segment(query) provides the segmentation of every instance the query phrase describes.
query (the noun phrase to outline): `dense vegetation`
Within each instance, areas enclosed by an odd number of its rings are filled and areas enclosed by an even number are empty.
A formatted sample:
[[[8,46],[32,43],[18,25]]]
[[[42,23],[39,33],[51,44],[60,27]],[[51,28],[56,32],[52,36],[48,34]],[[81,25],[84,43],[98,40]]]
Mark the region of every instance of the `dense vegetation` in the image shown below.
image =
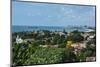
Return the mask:
[[[67,41],[71,40],[74,43],[78,43],[82,42],[86,40],[86,38],[85,38],[80,34],[84,34],[84,32],[75,31],[71,32],[71,36],[66,36],[68,33],[64,31],[62,32],[65,34],[61,35],[60,36],[59,32],[54,32],[43,30],[45,31],[37,31],[36,34],[33,30],[33,32],[21,32],[13,33],[12,36],[13,36],[12,39],[12,47],[13,47],[12,51],[13,55],[12,54],[13,64],[14,66],[19,65],[26,65],[35,64],[33,65],[38,64],[52,64],[56,63],[77,62],[81,62],[86,61],[86,58],[89,57],[95,57],[96,55],[96,42],[95,37],[92,39],[88,41],[87,40],[86,46],[87,47],[80,50],[79,49],[75,55],[75,49],[73,48],[66,48],[67,42]],[[16,38],[18,34],[23,40],[28,39],[34,39],[31,41],[29,41],[21,43],[16,43]],[[48,47],[40,47],[40,45],[45,46],[43,45],[48,45]],[[49,47],[51,46],[55,46],[53,45],[58,45],[58,47]],[[93,34],[95,34],[94,32]]]
[[[75,56],[74,58],[75,54],[74,53],[70,51],[70,48],[69,50],[65,48],[48,48],[34,47],[33,45],[29,45],[26,47],[22,47],[24,46],[20,44],[16,44],[12,47],[14,47],[13,50],[13,64],[16,65],[22,65],[37,64],[44,64],[59,63],[70,62],[74,62]]]

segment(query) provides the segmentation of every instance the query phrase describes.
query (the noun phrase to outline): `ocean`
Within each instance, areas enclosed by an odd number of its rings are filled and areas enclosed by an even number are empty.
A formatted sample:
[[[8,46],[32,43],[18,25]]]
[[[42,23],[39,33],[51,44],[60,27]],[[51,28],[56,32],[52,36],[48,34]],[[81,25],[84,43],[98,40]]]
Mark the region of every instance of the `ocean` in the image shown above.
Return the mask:
[[[71,32],[75,30],[77,30],[83,32],[88,31],[88,29],[84,27],[72,27],[70,26],[66,27],[52,26],[12,26],[12,32],[20,32],[33,31],[45,30],[52,31],[64,31],[65,30],[67,32]]]

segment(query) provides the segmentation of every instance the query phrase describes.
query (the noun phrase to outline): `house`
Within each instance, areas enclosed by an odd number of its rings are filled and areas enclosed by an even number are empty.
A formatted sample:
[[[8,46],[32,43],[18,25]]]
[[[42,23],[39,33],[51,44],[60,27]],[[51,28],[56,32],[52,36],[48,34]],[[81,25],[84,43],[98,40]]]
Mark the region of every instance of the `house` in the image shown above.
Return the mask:
[[[25,41],[17,35],[16,40],[16,42],[17,44],[22,43]]]
[[[96,57],[87,57],[86,60],[87,62],[91,62],[96,61]]]
[[[56,48],[59,46],[57,45],[40,45],[40,47],[45,47]]]
[[[95,36],[96,35],[91,35],[87,37],[87,39],[88,41],[94,38]]]
[[[35,40],[33,39],[24,39],[24,42],[33,42]]]
[[[67,35],[65,33],[61,32],[59,32],[59,34],[60,36],[65,35]]]
[[[81,49],[86,48],[86,43],[73,43],[71,46],[76,49]]]

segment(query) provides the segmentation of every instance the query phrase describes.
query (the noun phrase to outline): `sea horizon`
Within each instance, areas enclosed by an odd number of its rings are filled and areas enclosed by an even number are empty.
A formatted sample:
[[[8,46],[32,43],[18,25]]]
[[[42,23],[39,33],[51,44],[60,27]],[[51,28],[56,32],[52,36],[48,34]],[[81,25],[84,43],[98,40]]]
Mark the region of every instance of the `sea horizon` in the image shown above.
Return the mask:
[[[42,30],[55,31],[64,31],[65,30],[67,32],[71,32],[75,30],[81,31],[82,32],[87,31],[90,26],[73,26],[74,25],[70,26],[72,25],[64,26],[30,26],[26,25],[28,26],[24,25],[12,25],[12,32],[19,32],[32,31],[37,31]],[[92,26],[90,27],[94,28],[96,27],[92,27]]]

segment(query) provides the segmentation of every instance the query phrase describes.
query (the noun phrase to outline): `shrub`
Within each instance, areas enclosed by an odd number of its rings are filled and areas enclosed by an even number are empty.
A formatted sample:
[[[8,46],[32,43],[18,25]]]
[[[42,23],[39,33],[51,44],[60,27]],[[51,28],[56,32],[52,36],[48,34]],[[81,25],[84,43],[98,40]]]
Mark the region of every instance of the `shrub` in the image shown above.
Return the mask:
[[[31,55],[30,59],[28,59],[30,64],[50,64],[59,63],[68,62],[72,62],[71,58],[72,60],[73,58],[74,57],[70,58],[72,55],[71,51],[66,50],[68,49],[62,48],[38,48],[35,52],[35,53]]]
[[[25,48],[22,48],[20,44],[19,46],[18,44],[14,46],[13,51],[13,64],[16,65],[23,65],[38,64],[51,64],[58,63],[69,62],[73,62],[73,56],[75,56],[71,54],[74,54],[69,50],[68,50],[65,48],[44,48],[36,47],[34,48],[33,46],[29,46]]]

